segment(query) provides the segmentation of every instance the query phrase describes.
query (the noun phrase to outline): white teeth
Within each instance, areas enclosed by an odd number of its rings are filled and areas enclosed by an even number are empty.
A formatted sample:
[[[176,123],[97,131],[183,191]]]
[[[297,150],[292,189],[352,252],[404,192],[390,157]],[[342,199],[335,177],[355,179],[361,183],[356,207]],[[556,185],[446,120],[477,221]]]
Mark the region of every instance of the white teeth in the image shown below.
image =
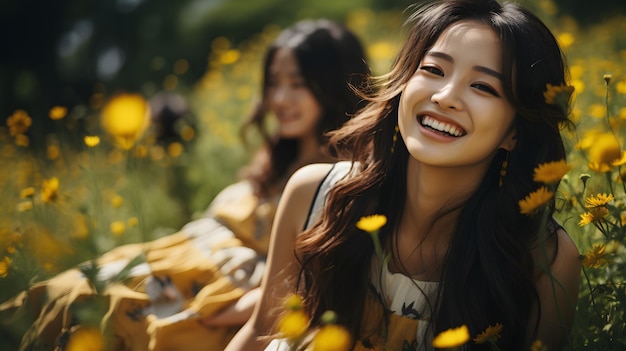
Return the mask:
[[[438,121],[433,118],[429,116],[422,117],[422,125],[426,126],[430,128],[438,131],[447,133],[456,137],[463,135],[464,133],[453,125],[448,124],[444,122]]]

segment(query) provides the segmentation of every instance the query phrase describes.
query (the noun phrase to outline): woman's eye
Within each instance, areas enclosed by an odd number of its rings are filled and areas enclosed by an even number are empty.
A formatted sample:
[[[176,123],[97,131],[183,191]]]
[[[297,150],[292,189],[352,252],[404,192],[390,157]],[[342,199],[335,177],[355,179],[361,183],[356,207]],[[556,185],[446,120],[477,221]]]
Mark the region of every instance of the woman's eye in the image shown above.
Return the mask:
[[[442,72],[439,68],[431,66],[421,66],[420,69],[436,75],[443,76],[443,70]]]
[[[500,97],[500,96],[496,90],[488,85],[484,84],[476,83],[471,85],[472,87],[490,94],[496,96],[496,97]]]

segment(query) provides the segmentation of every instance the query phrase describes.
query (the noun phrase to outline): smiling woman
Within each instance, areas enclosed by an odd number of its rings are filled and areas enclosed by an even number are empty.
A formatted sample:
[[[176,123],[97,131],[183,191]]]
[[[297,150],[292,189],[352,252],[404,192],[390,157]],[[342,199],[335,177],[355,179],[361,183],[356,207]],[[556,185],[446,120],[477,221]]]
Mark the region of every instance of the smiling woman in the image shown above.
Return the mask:
[[[565,86],[566,69],[561,51],[549,29],[534,15],[518,5],[490,0],[443,0],[416,6],[407,23],[410,32],[390,72],[377,81],[382,89],[368,98],[369,104],[341,128],[331,133],[331,146],[350,157],[351,162],[308,165],[290,178],[278,207],[263,284],[263,296],[252,317],[226,350],[264,349],[270,340],[256,337],[273,333],[272,326],[280,317],[281,297],[294,293],[302,295],[302,308],[310,315],[309,335],[295,341],[275,335],[267,350],[309,349],[308,341],[323,327],[325,311],[335,311],[338,323],[352,333],[352,350],[393,349],[429,350],[439,347],[461,347],[474,350],[527,350],[538,339],[551,350],[559,350],[567,344],[578,292],[580,265],[577,247],[552,217],[555,199],[552,195],[533,200],[533,210],[526,214],[519,201],[547,186],[533,175],[537,167],[566,159],[560,127],[568,124],[568,106],[546,102],[544,91],[550,86]],[[361,218],[373,215],[386,220],[373,236],[363,234]],[[559,179],[551,179],[550,190],[557,187]]]

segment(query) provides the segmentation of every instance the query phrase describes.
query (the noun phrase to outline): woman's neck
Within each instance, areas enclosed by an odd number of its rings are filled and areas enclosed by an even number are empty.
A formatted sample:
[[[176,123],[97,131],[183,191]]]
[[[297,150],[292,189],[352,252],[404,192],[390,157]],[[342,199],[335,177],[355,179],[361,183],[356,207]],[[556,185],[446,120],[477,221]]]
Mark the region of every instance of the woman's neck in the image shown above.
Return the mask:
[[[324,153],[319,141],[316,135],[311,135],[298,139],[298,148],[299,152],[291,167],[294,171],[303,166],[308,164],[322,162],[329,162],[333,159],[328,155]]]

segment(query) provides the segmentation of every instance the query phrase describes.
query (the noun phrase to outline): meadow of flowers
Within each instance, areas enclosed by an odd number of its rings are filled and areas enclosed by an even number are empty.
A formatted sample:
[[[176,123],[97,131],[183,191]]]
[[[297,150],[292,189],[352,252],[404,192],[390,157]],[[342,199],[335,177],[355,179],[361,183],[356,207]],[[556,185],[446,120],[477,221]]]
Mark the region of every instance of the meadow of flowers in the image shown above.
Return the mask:
[[[240,143],[238,129],[258,95],[262,56],[266,46],[280,29],[270,25],[261,33],[236,46],[223,37],[213,41],[205,75],[193,88],[184,90],[176,85],[176,74],[181,74],[180,65],[163,84],[162,90],[178,92],[186,96],[197,119],[197,125],[177,125],[178,141],[164,143],[159,141],[150,122],[147,91],[116,93],[103,90],[94,95],[91,101],[82,106],[51,106],[48,116],[31,116],[27,110],[17,110],[0,122],[0,159],[5,171],[0,173],[0,191],[3,196],[0,214],[0,304],[35,283],[95,257],[118,245],[148,240],[173,232],[202,210],[221,188],[235,179],[237,170],[247,159],[249,150]],[[530,1],[554,31],[568,58],[571,71],[571,87],[546,87],[546,99],[557,99],[572,92],[574,100],[572,116],[576,129],[564,129],[569,153],[567,163],[537,166],[540,177],[553,172],[563,179],[558,189],[547,188],[521,201],[521,210],[532,212],[553,195],[557,201],[557,217],[579,247],[583,269],[576,315],[570,349],[621,350],[626,349],[626,152],[626,38],[626,22],[623,17],[608,18],[599,24],[582,28],[571,18],[561,15],[551,0]],[[398,24],[403,22],[401,13],[376,13],[362,8],[348,15],[346,24],[363,38],[374,73],[384,73],[402,37]],[[29,325],[28,320],[0,320],[0,349],[17,350],[21,335]],[[497,343],[498,331],[508,326],[495,325],[480,336],[465,336],[463,328],[450,331],[451,347],[478,340]],[[54,127],[47,135],[44,149],[32,149],[29,130],[42,118],[48,118]],[[189,192],[182,203],[179,194],[185,189]],[[101,344],[99,350],[105,349],[106,340],[96,338]],[[288,307],[297,311],[297,300]],[[338,338],[346,338],[341,332],[333,332]],[[534,350],[542,350],[542,344],[535,344]]]

